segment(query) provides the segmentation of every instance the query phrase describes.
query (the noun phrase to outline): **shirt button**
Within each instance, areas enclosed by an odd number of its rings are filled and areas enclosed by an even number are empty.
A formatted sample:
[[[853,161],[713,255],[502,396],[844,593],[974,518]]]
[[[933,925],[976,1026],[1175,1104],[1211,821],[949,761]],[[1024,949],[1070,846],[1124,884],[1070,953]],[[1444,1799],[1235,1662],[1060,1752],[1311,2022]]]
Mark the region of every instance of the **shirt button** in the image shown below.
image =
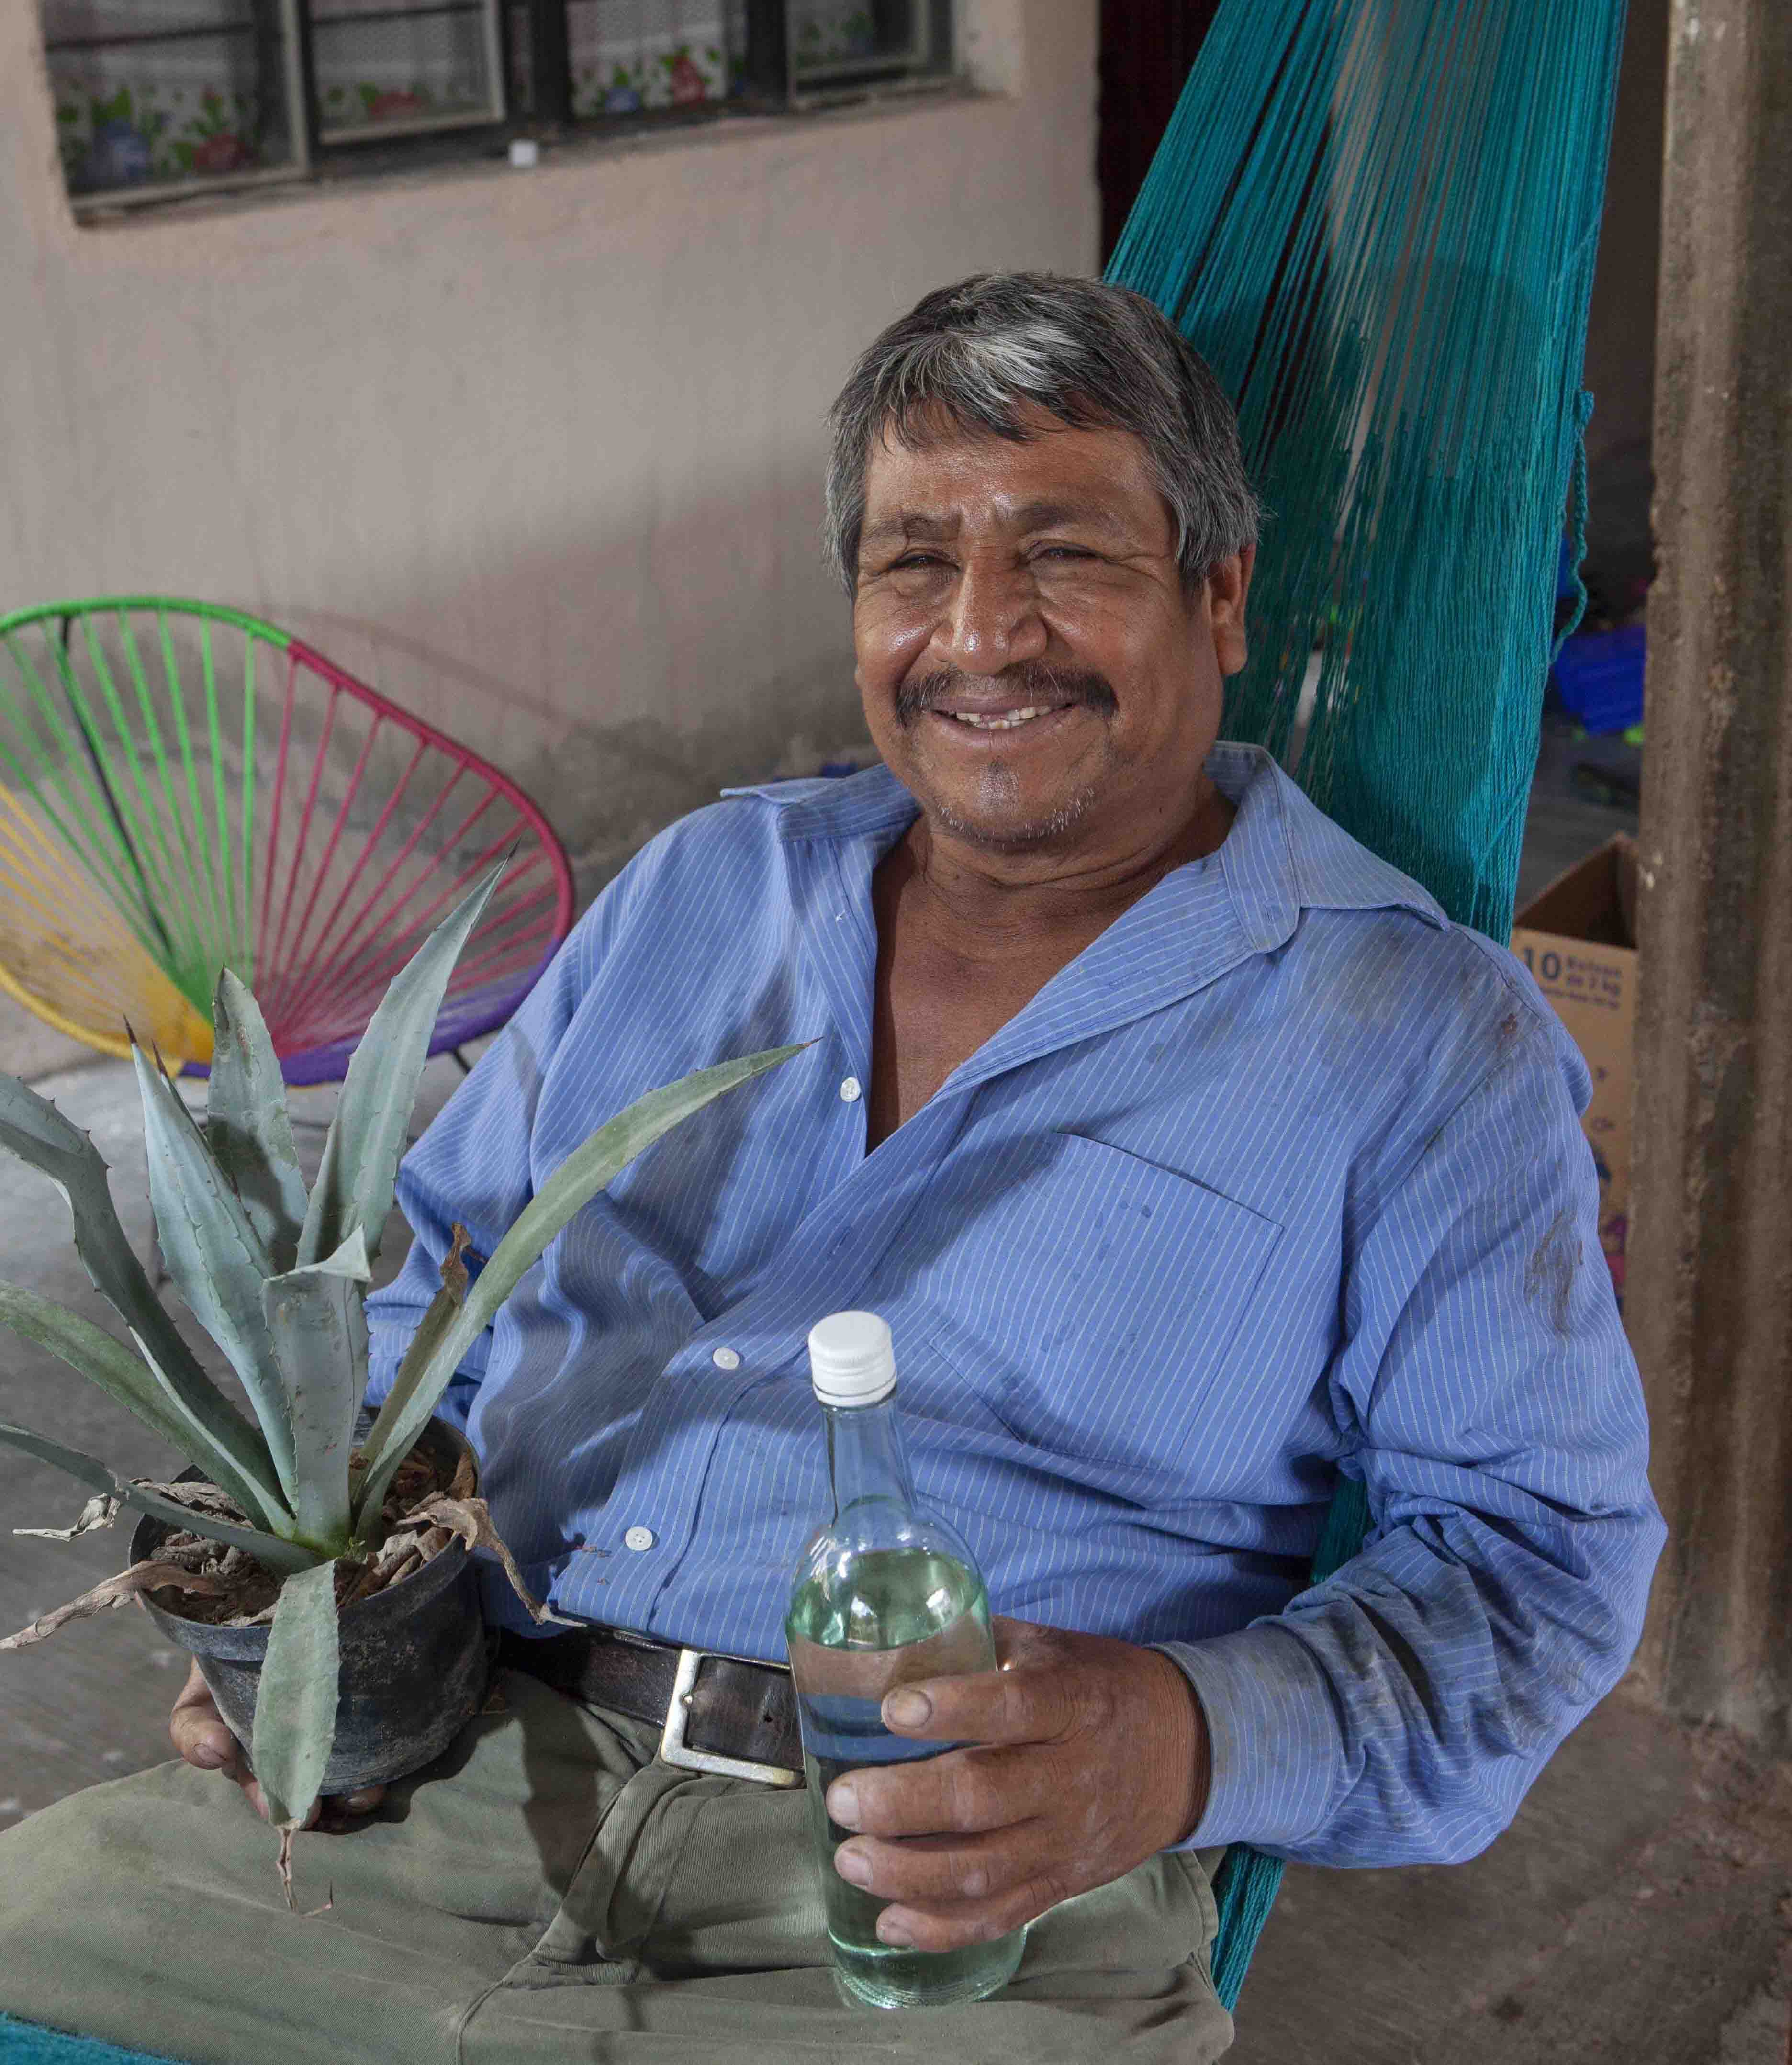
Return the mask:
[[[737,1351],[726,1346],[716,1348],[712,1352],[712,1361],[716,1367],[724,1371],[733,1371],[741,1367],[741,1357]]]
[[[842,1101],[850,1103],[858,1101],[862,1094],[862,1085],[857,1078],[849,1076],[841,1083],[839,1094]]]
[[[632,1551],[644,1552],[652,1549],[655,1546],[656,1537],[652,1530],[645,1526],[636,1525],[628,1529],[624,1538],[625,1546]]]

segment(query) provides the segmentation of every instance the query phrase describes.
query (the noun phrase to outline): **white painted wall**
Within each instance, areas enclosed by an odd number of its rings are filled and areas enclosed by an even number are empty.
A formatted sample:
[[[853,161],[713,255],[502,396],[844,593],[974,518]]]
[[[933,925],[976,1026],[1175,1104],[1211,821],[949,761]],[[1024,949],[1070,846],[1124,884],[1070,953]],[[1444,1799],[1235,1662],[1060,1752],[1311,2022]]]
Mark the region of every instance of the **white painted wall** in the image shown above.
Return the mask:
[[[264,613],[507,767],[539,794],[595,882],[652,829],[734,778],[809,764],[817,750],[859,736],[845,605],[819,564],[822,412],[858,350],[925,289],[982,267],[1095,267],[1096,0],[965,0],[966,60],[979,93],[773,122],[735,120],[634,143],[571,146],[525,173],[492,164],[163,209],[100,226],[78,227],[65,200],[31,0],[0,0],[0,607],[127,589],[192,594]]]

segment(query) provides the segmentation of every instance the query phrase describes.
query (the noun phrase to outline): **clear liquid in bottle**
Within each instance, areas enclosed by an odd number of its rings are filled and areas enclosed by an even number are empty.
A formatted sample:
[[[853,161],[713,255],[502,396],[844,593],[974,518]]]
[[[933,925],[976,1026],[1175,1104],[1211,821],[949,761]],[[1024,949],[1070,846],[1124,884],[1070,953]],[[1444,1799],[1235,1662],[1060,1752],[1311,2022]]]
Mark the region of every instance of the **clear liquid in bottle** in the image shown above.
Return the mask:
[[[837,1404],[818,1367],[816,1386],[826,1412],[837,1513],[806,1546],[785,1624],[799,1708],[811,1810],[837,1978],[850,1997],[879,2008],[944,2004],[984,1998],[1007,1983],[1019,1964],[1025,1930],[992,1942],[944,1953],[897,1949],[879,1940],[876,1922],[888,1902],[853,1886],[833,1867],[833,1850],[852,1833],[831,1821],[825,1809],[826,1788],[846,1771],[938,1756],[957,1745],[895,1734],[882,1724],[881,1700],[896,1685],[996,1667],[986,1590],[970,1550],[944,1521],[914,1507],[894,1412],[893,1361],[887,1385],[868,1402]],[[888,1329],[869,1315],[837,1315],[811,1333],[812,1353],[850,1320],[888,1356]]]

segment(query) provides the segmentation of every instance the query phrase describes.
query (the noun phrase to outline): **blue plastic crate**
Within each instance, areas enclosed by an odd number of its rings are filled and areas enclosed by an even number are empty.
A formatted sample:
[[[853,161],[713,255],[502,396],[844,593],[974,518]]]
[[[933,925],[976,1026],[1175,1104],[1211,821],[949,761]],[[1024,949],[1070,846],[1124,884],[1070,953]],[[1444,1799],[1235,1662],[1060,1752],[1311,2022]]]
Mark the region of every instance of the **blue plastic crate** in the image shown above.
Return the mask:
[[[1639,624],[1611,630],[1581,632],[1567,641],[1555,661],[1552,674],[1564,705],[1592,734],[1624,731],[1643,721],[1646,628]]]

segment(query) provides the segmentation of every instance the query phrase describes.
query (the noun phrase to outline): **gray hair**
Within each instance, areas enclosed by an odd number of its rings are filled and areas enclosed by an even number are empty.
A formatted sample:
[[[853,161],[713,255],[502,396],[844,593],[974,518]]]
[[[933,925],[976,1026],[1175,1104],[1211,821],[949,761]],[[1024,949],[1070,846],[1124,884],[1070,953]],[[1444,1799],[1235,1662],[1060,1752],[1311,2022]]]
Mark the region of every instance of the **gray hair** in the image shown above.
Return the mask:
[[[1020,409],[1032,403],[1072,427],[1104,427],[1130,432],[1142,442],[1177,527],[1177,556],[1185,584],[1197,584],[1214,564],[1256,540],[1261,510],[1244,468],[1235,413],[1211,370],[1174,325],[1145,297],[1101,281],[1038,273],[981,274],[931,293],[880,334],[858,361],[831,409],[824,540],[829,560],[850,596],[854,592],[866,502],[866,475],[873,438],[887,434],[913,449],[926,441],[926,417],[940,414],[963,429],[1025,442]]]

